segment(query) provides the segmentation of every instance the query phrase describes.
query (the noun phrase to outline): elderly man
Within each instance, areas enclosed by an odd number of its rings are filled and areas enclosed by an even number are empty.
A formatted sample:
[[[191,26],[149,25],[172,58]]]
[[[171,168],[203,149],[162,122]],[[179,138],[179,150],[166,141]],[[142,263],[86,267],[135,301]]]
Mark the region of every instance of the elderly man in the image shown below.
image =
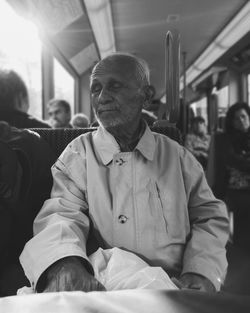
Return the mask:
[[[34,224],[34,238],[27,243],[20,259],[27,276],[37,291],[90,290],[102,290],[103,286],[94,278],[91,266],[88,261],[89,247],[94,241],[103,248],[118,247],[134,252],[153,266],[161,266],[175,281],[179,287],[209,291],[219,290],[226,271],[225,245],[228,237],[228,222],[225,205],[214,197],[208,186],[201,166],[187,150],[166,136],[151,132],[141,117],[142,108],[150,101],[152,90],[149,84],[149,70],[145,61],[128,54],[115,53],[101,60],[93,69],[90,84],[93,109],[100,126],[96,131],[82,135],[70,143],[52,168],[54,183],[50,199],[46,201]]]

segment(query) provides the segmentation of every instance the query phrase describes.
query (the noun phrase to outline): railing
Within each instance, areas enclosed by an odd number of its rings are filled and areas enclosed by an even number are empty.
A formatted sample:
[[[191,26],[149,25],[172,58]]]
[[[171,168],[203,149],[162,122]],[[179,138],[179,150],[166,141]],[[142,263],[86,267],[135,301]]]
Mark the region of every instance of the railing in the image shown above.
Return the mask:
[[[170,123],[177,123],[179,116],[180,107],[179,94],[179,81],[180,77],[179,73],[180,55],[180,35],[177,30],[167,31],[165,43],[165,72],[166,94],[166,117]]]
[[[180,36],[178,30],[170,30],[166,33],[165,44],[165,81],[166,101],[164,109],[160,111],[159,121],[155,122],[159,126],[163,126],[167,124],[175,125],[179,118],[180,109],[179,90],[179,82],[180,76],[179,72],[180,62]]]

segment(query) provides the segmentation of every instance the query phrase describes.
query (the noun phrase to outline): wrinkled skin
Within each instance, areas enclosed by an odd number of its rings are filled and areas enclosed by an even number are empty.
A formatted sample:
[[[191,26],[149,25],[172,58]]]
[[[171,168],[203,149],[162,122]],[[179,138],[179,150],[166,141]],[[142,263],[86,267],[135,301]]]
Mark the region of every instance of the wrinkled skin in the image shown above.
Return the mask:
[[[91,92],[91,100],[94,112],[99,123],[115,137],[120,146],[123,151],[129,151],[128,145],[137,137],[140,131],[141,112],[143,107],[148,103],[152,97],[153,93],[152,87],[146,83],[141,75],[140,67],[133,59],[126,57],[114,57],[107,60],[103,60],[95,67],[91,76],[90,86]]]
[[[86,292],[93,291],[105,291],[104,286],[98,281],[94,277],[94,276],[89,273],[84,266],[80,258],[76,257],[68,257],[58,261],[50,267],[47,271],[47,283],[44,292],[72,291],[82,291]]]
[[[178,279],[174,277],[173,276],[172,280],[178,288],[183,289],[191,289],[206,292],[214,292],[216,291],[214,285],[211,283],[212,282],[205,277],[194,273],[187,273],[185,274],[184,274]]]

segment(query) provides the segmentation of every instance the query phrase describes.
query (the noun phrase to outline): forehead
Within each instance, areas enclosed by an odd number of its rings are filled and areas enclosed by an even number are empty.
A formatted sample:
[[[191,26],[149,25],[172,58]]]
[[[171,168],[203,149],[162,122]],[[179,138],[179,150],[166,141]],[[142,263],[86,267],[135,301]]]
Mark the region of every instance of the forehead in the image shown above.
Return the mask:
[[[200,120],[195,120],[197,121],[193,121],[195,122],[192,124],[197,126],[205,124],[205,122]]]
[[[238,117],[244,115],[248,115],[245,109],[242,108],[242,109],[237,110],[235,113],[235,117]]]
[[[60,103],[56,102],[57,103],[53,103],[53,104],[49,106],[49,110],[51,111],[60,110],[64,110],[64,108]]]
[[[132,59],[128,58],[109,58],[111,59],[106,59],[99,62],[93,70],[91,77],[91,83],[93,80],[112,79],[124,81],[137,81],[137,66],[136,62]]]

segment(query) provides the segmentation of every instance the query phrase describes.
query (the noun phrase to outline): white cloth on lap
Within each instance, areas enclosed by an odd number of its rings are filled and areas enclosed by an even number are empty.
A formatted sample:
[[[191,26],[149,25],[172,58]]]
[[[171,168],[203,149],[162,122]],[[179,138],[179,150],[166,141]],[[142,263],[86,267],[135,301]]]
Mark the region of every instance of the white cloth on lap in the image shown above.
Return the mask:
[[[106,249],[99,248],[96,252],[91,255],[89,259],[93,267],[96,279],[104,285],[107,291],[117,290],[132,289],[178,289],[174,283],[171,280],[165,271],[160,267],[152,267],[150,266],[140,258],[134,254],[118,248]],[[17,295],[29,294],[33,292],[32,288],[24,287],[17,291]]]

